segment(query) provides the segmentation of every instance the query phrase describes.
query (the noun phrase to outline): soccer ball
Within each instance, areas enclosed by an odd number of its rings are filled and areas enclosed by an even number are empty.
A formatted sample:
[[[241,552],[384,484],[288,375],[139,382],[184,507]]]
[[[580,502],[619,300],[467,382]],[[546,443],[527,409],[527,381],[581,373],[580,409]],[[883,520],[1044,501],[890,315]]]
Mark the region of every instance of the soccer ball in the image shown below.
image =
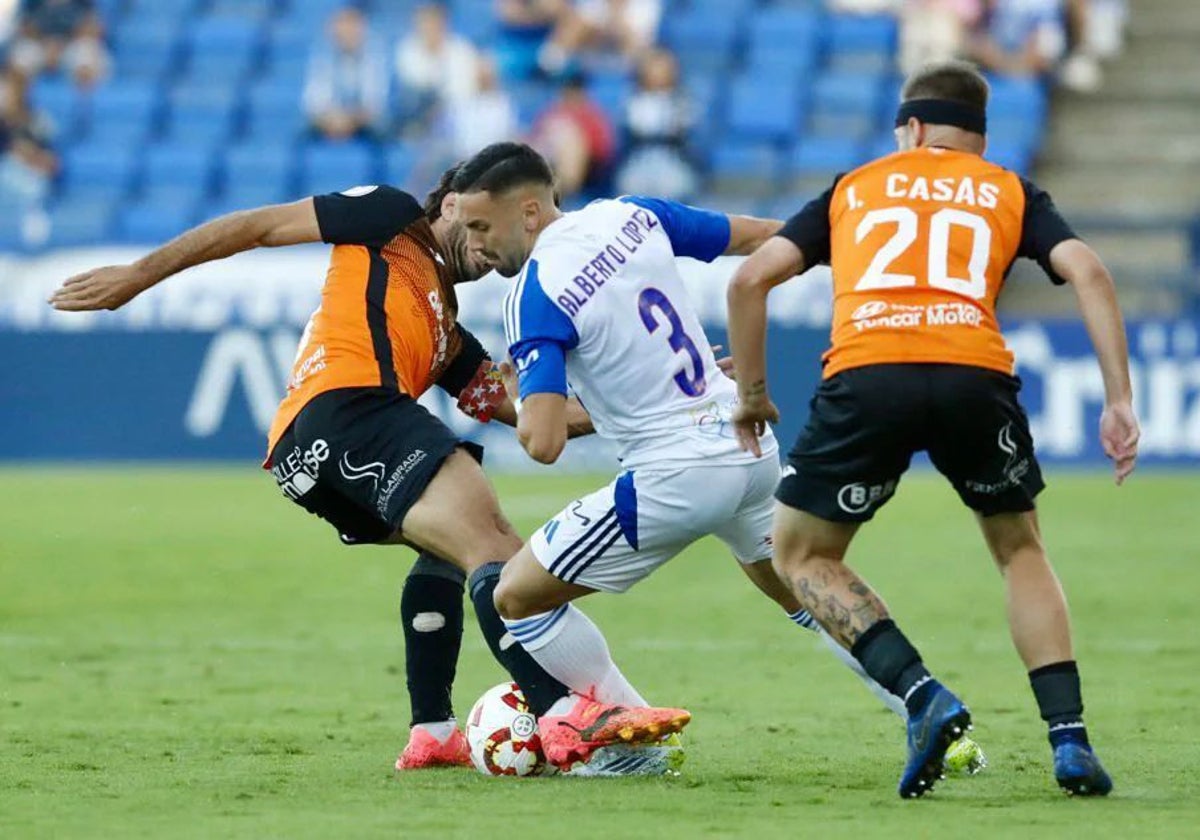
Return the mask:
[[[470,711],[466,726],[466,734],[473,764],[481,773],[491,776],[532,776],[553,774],[557,770],[547,762],[541,746],[536,719],[518,686],[509,681],[493,687],[483,694]]]

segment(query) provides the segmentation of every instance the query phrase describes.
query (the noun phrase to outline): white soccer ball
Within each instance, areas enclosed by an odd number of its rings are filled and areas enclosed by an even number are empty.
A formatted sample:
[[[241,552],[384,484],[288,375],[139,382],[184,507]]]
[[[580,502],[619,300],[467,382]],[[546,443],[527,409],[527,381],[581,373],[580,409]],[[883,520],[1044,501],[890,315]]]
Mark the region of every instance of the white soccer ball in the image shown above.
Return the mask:
[[[481,773],[491,776],[532,776],[553,774],[557,770],[545,760],[538,733],[537,719],[530,709],[519,687],[515,683],[505,682],[493,687],[483,694],[470,711],[465,729],[473,764]]]

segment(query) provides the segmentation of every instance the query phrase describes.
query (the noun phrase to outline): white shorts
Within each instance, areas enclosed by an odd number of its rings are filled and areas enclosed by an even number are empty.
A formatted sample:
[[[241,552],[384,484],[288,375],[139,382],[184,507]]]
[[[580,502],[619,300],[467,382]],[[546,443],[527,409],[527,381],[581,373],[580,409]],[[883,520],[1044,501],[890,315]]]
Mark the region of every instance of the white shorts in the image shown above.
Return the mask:
[[[564,581],[607,592],[623,592],[698,539],[711,534],[725,542],[739,562],[750,563],[770,558],[774,495],[781,474],[778,460],[772,455],[754,463],[725,466],[697,466],[665,470],[624,472],[606,487],[573,502],[534,534],[530,542],[534,555],[549,572]]]

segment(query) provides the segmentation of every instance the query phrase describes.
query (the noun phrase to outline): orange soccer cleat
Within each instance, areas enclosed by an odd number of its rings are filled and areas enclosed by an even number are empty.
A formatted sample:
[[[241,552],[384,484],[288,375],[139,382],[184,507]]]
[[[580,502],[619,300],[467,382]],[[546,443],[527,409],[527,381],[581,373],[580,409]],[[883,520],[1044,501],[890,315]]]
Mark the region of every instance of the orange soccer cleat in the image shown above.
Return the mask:
[[[412,728],[409,741],[395,763],[395,769],[398,771],[446,767],[471,766],[470,749],[464,733],[456,728],[444,742],[440,740],[419,724]]]
[[[539,720],[538,725],[542,746],[548,762],[564,770],[581,761],[586,761],[593,751],[599,747],[611,744],[655,743],[665,736],[682,730],[692,718],[689,711],[673,708],[629,707],[602,703],[586,696],[581,696],[568,714],[559,716],[546,715]]]

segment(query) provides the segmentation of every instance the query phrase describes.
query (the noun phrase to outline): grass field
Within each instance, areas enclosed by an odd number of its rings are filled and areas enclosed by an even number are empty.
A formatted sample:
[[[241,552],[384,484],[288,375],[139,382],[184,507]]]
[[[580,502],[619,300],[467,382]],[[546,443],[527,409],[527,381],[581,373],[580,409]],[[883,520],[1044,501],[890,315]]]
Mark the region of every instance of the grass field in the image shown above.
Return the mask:
[[[912,476],[856,547],[855,564],[876,584],[929,662],[969,703],[993,766],[981,777],[949,779],[925,801],[901,802],[894,791],[903,756],[901,728],[820,645],[754,592],[715,543],[702,542],[627,597],[598,596],[587,603],[628,675],[654,701],[688,706],[695,715],[684,776],[665,780],[492,780],[464,770],[394,776],[390,768],[408,725],[397,596],[413,555],[405,549],[343,549],[325,526],[289,505],[256,470],[161,469],[0,470],[0,837],[513,837],[993,837],[1183,837],[1200,833],[1198,715],[1200,648],[1195,602],[1200,577],[1197,475],[1140,475],[1118,492],[1104,476],[1054,476],[1042,503],[1045,534],[1072,602],[1091,731],[1118,788],[1106,801],[1066,801],[1052,784],[1044,734],[1022,669],[1006,638],[1001,590],[967,515],[947,488],[929,476]],[[598,479],[545,475],[497,480],[507,510],[524,532]],[[469,620],[455,700],[461,714],[501,675]]]

